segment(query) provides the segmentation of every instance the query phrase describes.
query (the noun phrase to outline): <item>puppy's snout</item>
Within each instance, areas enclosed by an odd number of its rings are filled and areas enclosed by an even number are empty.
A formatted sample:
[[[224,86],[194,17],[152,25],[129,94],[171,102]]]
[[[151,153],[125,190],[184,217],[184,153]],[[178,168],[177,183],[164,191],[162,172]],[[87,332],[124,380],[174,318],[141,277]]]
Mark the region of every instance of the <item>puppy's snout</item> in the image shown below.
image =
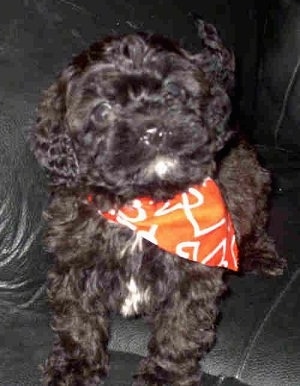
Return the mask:
[[[144,134],[141,139],[142,139],[143,143],[149,146],[158,146],[164,142],[166,136],[163,130],[160,130],[158,127],[154,126],[152,127],[150,127],[145,130]]]

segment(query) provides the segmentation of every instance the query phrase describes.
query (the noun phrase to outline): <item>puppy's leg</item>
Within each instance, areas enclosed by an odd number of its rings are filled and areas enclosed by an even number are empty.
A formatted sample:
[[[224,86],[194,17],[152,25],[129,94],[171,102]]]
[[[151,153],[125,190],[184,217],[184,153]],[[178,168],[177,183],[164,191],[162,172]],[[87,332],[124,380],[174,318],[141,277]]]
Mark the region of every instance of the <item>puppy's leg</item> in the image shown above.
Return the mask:
[[[107,375],[108,367],[108,360],[107,345],[109,332],[108,319],[108,313],[98,293],[95,295],[92,288],[92,283],[80,282],[80,273],[73,269],[68,272],[62,272],[58,269],[53,269],[49,276],[52,284],[49,289],[49,296],[54,312],[54,316],[52,326],[56,334],[56,338],[53,349],[44,367],[44,384],[56,386],[61,385],[67,386],[79,385],[94,386],[99,385],[100,380]]]
[[[217,300],[225,288],[222,278],[223,270],[205,267],[196,263],[182,262],[188,266],[185,273],[175,290],[161,308],[151,316],[150,321],[152,328],[152,336],[149,343],[149,356],[142,361],[133,386],[160,386],[164,385],[181,386],[201,386],[201,370],[199,361],[214,342],[215,336],[215,322],[218,311],[217,306]]]
[[[62,196],[58,195],[54,197],[46,215],[48,226],[46,244],[54,259],[54,265],[49,273],[48,296],[54,314],[52,326],[56,336],[54,347],[44,367],[44,384],[56,386],[96,386],[107,373],[108,363],[107,345],[109,329],[107,298],[104,294],[97,266],[101,240],[101,226],[99,222],[99,215],[94,216],[88,206],[79,203],[75,196],[65,194]]]

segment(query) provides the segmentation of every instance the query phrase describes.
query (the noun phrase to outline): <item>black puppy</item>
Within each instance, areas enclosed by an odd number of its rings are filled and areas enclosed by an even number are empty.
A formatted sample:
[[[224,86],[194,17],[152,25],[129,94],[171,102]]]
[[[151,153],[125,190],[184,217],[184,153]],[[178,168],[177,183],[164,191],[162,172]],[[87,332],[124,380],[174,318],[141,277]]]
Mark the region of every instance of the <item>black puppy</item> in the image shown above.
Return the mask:
[[[231,112],[230,94],[234,85],[234,58],[221,42],[213,26],[199,21],[199,34],[204,47],[199,54],[191,54],[167,38],[143,33],[107,38],[95,44],[74,59],[45,94],[39,107],[37,124],[31,134],[32,148],[39,162],[50,174],[51,201],[46,216],[48,223],[46,246],[53,255],[54,264],[49,273],[49,297],[54,314],[53,329],[56,335],[54,347],[44,368],[44,385],[97,385],[108,372],[109,313],[119,311],[125,315],[144,314],[150,324],[152,335],[149,345],[149,356],[142,361],[133,385],[152,385],[197,386],[201,384],[200,359],[214,341],[218,299],[225,289],[223,276],[227,269],[250,270],[274,275],[282,273],[284,262],[278,258],[273,243],[265,232],[267,217],[267,197],[270,190],[270,175],[258,163],[255,152],[228,123]]]

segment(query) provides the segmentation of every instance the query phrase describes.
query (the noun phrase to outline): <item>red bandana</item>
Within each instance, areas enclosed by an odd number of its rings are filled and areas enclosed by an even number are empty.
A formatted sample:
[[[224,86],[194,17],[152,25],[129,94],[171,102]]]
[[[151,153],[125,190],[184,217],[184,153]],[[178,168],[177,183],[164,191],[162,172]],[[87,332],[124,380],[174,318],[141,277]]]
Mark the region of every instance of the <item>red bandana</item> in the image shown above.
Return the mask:
[[[186,192],[177,195],[166,202],[153,202],[150,198],[144,197],[134,200],[130,206],[126,205],[117,211],[113,210],[100,214],[108,220],[127,226],[134,231],[141,237],[155,244],[164,250],[184,258],[210,266],[223,267],[236,271],[238,270],[238,252],[233,225],[220,191],[216,183],[211,178],[207,178],[202,185],[190,187]]]

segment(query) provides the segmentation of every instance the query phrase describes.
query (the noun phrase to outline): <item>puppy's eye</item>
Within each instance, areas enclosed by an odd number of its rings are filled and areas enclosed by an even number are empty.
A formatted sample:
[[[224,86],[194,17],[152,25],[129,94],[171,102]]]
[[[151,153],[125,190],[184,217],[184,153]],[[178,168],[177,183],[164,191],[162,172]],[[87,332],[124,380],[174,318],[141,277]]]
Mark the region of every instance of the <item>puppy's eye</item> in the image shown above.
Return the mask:
[[[178,97],[183,94],[184,91],[183,90],[181,86],[174,82],[168,82],[165,86],[167,93],[173,96],[174,97]]]
[[[112,111],[112,108],[110,104],[106,102],[102,102],[95,107],[92,112],[92,119],[96,121],[100,121],[104,119],[108,118]]]

